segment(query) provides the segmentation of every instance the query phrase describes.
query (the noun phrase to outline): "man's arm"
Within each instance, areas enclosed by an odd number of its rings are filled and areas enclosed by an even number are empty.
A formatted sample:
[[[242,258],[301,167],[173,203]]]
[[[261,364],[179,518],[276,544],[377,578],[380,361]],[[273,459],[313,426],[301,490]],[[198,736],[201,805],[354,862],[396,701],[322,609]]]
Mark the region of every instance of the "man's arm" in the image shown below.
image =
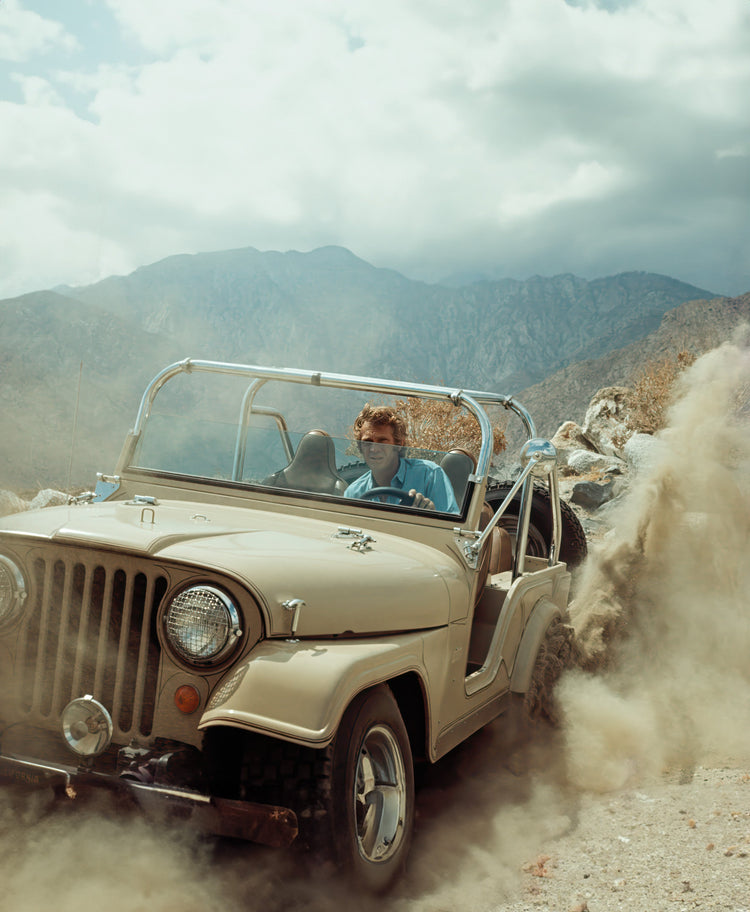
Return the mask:
[[[422,509],[458,513],[459,511],[452,485],[445,471],[439,465],[432,464],[426,468],[423,487],[424,491],[419,491],[414,487],[409,492],[414,498],[413,506]]]

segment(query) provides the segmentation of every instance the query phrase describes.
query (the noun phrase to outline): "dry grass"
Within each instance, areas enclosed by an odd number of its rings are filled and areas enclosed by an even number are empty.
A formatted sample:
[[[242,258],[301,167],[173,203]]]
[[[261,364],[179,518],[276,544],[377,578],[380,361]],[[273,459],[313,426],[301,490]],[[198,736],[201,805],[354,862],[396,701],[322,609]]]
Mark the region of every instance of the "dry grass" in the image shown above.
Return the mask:
[[[475,418],[463,409],[455,406],[449,402],[408,397],[396,401],[395,406],[404,417],[407,423],[409,444],[415,447],[446,452],[458,448],[466,450],[477,458],[481,444],[481,431]],[[504,431],[498,427],[493,427],[493,454],[498,454],[506,448],[507,443]]]
[[[628,411],[627,422],[632,431],[642,433],[653,434],[665,427],[667,411],[673,400],[675,382],[680,374],[695,362],[696,356],[686,350],[682,350],[673,356],[649,363],[635,378]]]

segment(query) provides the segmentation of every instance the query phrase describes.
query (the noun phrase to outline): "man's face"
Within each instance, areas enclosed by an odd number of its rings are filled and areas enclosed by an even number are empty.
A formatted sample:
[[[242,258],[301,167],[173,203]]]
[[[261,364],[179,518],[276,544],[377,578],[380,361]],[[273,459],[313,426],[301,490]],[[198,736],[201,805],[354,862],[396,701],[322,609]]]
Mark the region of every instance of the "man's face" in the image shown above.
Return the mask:
[[[389,485],[398,468],[400,456],[399,447],[394,438],[393,429],[390,425],[375,425],[369,422],[365,422],[361,429],[360,447],[364,460],[372,472],[375,480],[379,486]]]

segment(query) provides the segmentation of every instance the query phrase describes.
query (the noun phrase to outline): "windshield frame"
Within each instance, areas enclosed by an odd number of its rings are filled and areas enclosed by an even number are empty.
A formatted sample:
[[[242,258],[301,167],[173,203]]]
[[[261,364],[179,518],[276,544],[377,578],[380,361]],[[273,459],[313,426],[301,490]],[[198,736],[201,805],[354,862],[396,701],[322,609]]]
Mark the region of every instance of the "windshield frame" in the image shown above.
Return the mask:
[[[148,421],[158,393],[171,379],[181,374],[201,372],[230,375],[247,378],[248,382],[237,427],[231,486],[257,487],[242,481],[243,450],[248,418],[251,412],[266,414],[277,426],[290,459],[293,449],[284,417],[275,410],[252,405],[257,393],[268,381],[358,391],[376,395],[407,396],[450,402],[457,406],[463,406],[475,417],[482,435],[475,471],[468,479],[471,484],[482,484],[488,476],[493,454],[493,428],[484,406],[500,406],[515,413],[521,420],[529,439],[536,436],[534,424],[527,411],[510,396],[484,391],[475,391],[441,386],[350,375],[296,369],[278,368],[191,359],[186,359],[168,366],[155,376],[143,393],[134,426],[120,460],[120,473],[144,474],[144,468],[133,463],[138,442]],[[190,476],[190,481],[212,481],[201,476]],[[145,474],[177,476],[159,471]]]

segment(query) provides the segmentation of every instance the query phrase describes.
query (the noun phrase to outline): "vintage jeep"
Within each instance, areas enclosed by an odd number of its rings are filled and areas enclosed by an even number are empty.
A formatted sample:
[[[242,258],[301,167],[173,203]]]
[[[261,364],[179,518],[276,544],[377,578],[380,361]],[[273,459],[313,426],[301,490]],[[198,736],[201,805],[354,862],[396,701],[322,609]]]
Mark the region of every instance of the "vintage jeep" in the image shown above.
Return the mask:
[[[414,762],[434,762],[491,720],[547,713],[546,692],[571,649],[566,610],[571,575],[561,557],[575,563],[586,549],[582,530],[558,496],[554,447],[536,437],[532,420],[514,399],[496,394],[314,372],[187,360],[164,369],[149,385],[113,476],[100,475],[96,490],[63,505],[0,520],[0,776],[75,798],[90,787],[105,787],[146,809],[165,805],[209,832],[280,846],[297,841],[323,850],[369,890],[388,888],[405,862],[414,823]],[[476,453],[407,450],[442,467],[455,490],[456,510],[416,509],[403,490],[369,491],[356,500],[344,492],[368,469],[349,430],[364,402],[398,400],[436,403],[470,417],[479,443]],[[528,439],[521,451],[522,470],[513,484],[491,485],[492,415],[519,417]]]

